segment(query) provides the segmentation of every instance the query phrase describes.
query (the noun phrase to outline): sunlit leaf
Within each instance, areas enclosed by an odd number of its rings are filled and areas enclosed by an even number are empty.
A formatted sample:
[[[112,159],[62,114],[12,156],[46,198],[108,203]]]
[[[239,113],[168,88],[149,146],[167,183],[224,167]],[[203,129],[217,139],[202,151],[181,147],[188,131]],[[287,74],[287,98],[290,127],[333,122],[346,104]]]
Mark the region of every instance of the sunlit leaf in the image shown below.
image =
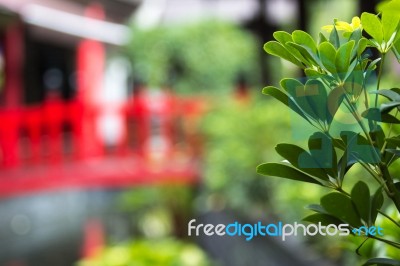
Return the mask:
[[[347,71],[349,67],[352,51],[353,48],[355,43],[354,41],[350,41],[343,45],[339,48],[336,54],[335,62],[336,68],[339,74],[343,76]]]
[[[292,42],[293,41],[292,36],[290,33],[283,31],[277,31],[273,33],[273,37],[279,42],[282,44],[284,44],[288,42]]]
[[[331,43],[328,42],[324,42],[320,44],[318,48],[319,52],[319,55],[324,65],[329,72],[333,74],[337,72],[335,63],[336,51],[334,47]]]
[[[329,42],[332,43],[336,50],[337,49],[340,47],[340,42],[339,35],[335,26],[334,25],[333,29],[330,34],[329,38]]]
[[[301,68],[303,68],[304,67],[301,62],[294,57],[281,43],[274,41],[269,41],[271,42],[267,42],[264,46],[264,50],[268,53],[275,56],[279,57],[293,63]]]
[[[292,99],[291,99],[283,92],[277,88],[272,86],[268,86],[263,89],[262,93],[266,95],[269,95],[273,97],[290,108],[292,110],[301,116],[306,120],[309,122],[311,122],[310,121],[305,114]]]
[[[292,34],[293,41],[297,44],[305,46],[308,48],[315,54],[317,53],[317,48],[314,39],[307,33],[303,31],[299,30],[295,30]]]
[[[365,31],[380,44],[383,42],[383,33],[382,24],[379,18],[374,14],[369,13],[367,12],[363,12],[361,16],[361,22]]]

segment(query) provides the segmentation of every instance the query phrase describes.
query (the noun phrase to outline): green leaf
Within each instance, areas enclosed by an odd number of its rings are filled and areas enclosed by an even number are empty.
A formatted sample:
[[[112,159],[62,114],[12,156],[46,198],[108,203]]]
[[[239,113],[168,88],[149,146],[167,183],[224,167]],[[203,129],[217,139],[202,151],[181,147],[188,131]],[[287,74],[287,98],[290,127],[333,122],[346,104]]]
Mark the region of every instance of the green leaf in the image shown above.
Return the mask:
[[[334,47],[331,43],[327,42],[324,42],[320,44],[318,48],[320,58],[324,65],[327,70],[332,74],[333,74],[337,73],[336,68],[335,61],[336,55],[336,51]]]
[[[352,50],[355,44],[355,42],[354,41],[350,41],[341,46],[338,50],[336,54],[335,62],[336,68],[338,72],[339,75],[344,76],[348,70],[350,63],[351,58]]]
[[[351,80],[349,81],[351,82],[345,82],[345,87],[350,85],[348,84],[354,84],[350,86],[353,88],[352,91],[353,94],[358,95],[362,92],[361,86],[356,86],[354,85],[359,85],[364,81],[364,77],[362,72],[360,71],[354,71],[354,70],[359,64],[358,65],[358,60],[353,60],[349,66],[345,75],[340,75],[343,77],[343,81]],[[359,92],[358,94],[354,92]]]
[[[400,40],[399,40],[395,42],[392,48],[393,51],[399,63],[400,61]]]
[[[327,103],[328,116],[327,119],[328,124],[330,124],[332,121],[340,106],[344,99],[345,94],[343,88],[341,87],[336,87],[336,88],[330,91],[328,96]]]
[[[333,216],[332,216],[328,214],[318,213],[307,216],[301,220],[315,224],[321,223],[324,226],[326,226],[330,224],[334,224],[338,225],[341,224],[341,221]]]
[[[352,32],[350,36],[349,41],[353,40],[353,42],[354,40],[356,44],[357,43],[361,40],[362,36],[362,32],[360,28],[358,28]]]
[[[370,13],[364,12],[361,16],[361,22],[364,30],[373,38],[380,44],[383,42],[383,33],[382,24],[379,18],[375,15]]]
[[[392,88],[391,90],[399,94],[400,94],[400,88]]]
[[[365,38],[361,38],[358,42],[357,55],[360,57],[364,52],[368,45],[368,40]]]
[[[305,46],[308,48],[315,54],[317,53],[317,48],[314,39],[306,32],[299,30],[295,30],[292,34],[293,41],[297,44]]]
[[[337,157],[335,149],[331,138],[324,134],[320,132],[315,132],[309,139],[308,144],[311,156],[323,170],[331,176],[331,177],[336,178],[337,176]]]
[[[321,205],[315,204],[311,204],[307,206],[306,205],[306,209],[308,209],[318,213],[327,214],[326,210],[324,209],[323,208]]]
[[[396,146],[394,147],[400,147],[400,136],[394,136],[396,137],[386,138],[386,140],[388,144],[392,144]]]
[[[399,21],[400,16],[397,14],[390,12],[383,12],[382,15],[382,22],[381,20],[383,31],[383,39],[388,43],[391,38],[393,35],[393,34],[397,32]]]
[[[371,145],[364,137],[357,133],[349,131],[343,131],[339,134],[346,144],[346,146],[348,157],[348,162],[355,160],[360,161],[367,163],[377,163],[378,160],[375,155],[380,151],[377,148]]]
[[[399,94],[392,90],[388,90],[382,89],[378,91],[373,91],[369,92],[372,94],[376,94],[381,95],[393,101],[400,101],[400,94]]]
[[[327,107],[327,94],[326,89],[324,85],[321,81],[314,79],[309,79],[306,83],[304,87],[305,95],[307,99],[308,103],[316,117],[323,121],[327,121],[328,112]]]
[[[319,118],[312,109],[308,101],[306,91],[305,93],[304,85],[299,81],[295,79],[290,78],[286,78],[281,80],[280,84],[285,91],[293,98],[291,98],[304,112],[304,113],[311,117],[315,119]]]
[[[323,33],[320,32],[319,35],[319,44],[323,43],[324,42],[328,42],[328,40]]]
[[[289,44],[295,44],[292,42],[287,42],[284,46],[295,58],[301,62],[307,67],[312,67],[313,65],[313,63],[311,62],[305,57],[301,54],[299,50]],[[304,66],[303,67],[304,69]]]
[[[392,149],[385,149],[385,151],[386,151],[397,156],[400,156],[400,150]]]
[[[385,123],[400,124],[400,120],[393,116],[387,113],[383,113],[383,115],[378,108],[370,108],[362,113],[362,115],[363,117],[373,121],[377,121]]]
[[[283,92],[277,88],[272,86],[267,86],[269,87],[265,87],[262,91],[263,94],[272,96],[273,97],[290,108],[292,110],[301,116],[307,121],[311,123],[307,116],[305,115],[304,111],[300,109],[298,105]]]
[[[295,145],[291,144],[282,143],[277,145],[275,149],[281,156],[287,160],[295,167],[308,174],[319,178],[323,180],[329,180],[327,174],[320,168],[318,164],[309,153],[300,147]]]
[[[268,176],[272,176],[284,178],[299,181],[322,185],[321,183],[309,175],[287,164],[281,163],[264,163],[266,164],[262,164],[257,167],[257,173]]]
[[[376,68],[377,63],[381,60],[381,58],[377,58],[368,65],[367,70],[365,74],[365,81],[368,81],[369,78],[372,73]]]
[[[335,23],[334,24],[333,29],[330,34],[329,38],[329,42],[333,44],[336,50],[337,49],[340,47],[340,40],[339,35],[336,28]]]
[[[363,266],[375,265],[380,266],[400,266],[400,261],[386,258],[372,258],[374,259],[369,259],[365,264],[364,262]]]
[[[380,12],[390,12],[398,14],[400,14],[400,0],[394,0],[390,1],[386,1],[380,2],[377,6],[377,10]]]
[[[340,159],[338,163],[338,177],[342,180],[343,180],[346,173],[350,170],[352,166],[358,162],[355,158],[351,158],[348,154],[348,149],[346,149],[343,155]]]
[[[329,213],[335,217],[349,224],[354,227],[358,227],[362,225],[360,218],[350,198],[340,193],[333,192],[321,198],[321,204],[324,209]]]
[[[400,120],[390,114],[382,114],[381,121],[381,122],[386,123],[396,124],[400,124]]]
[[[351,192],[351,198],[355,205],[358,212],[363,220],[370,225],[371,225],[370,216],[370,193],[367,184],[362,181],[358,181],[354,186]]]
[[[264,50],[268,53],[275,56],[279,57],[293,63],[301,68],[305,68],[304,67],[301,62],[294,57],[281,43],[274,41],[269,41],[271,42],[267,42],[264,46]]]
[[[383,130],[381,126],[377,125],[376,126],[376,127],[369,132],[369,134],[371,138],[374,142],[374,146],[378,147],[380,150],[383,146],[385,141],[385,135]]]
[[[394,183],[395,188],[400,192],[400,182],[395,182],[397,183]]]
[[[383,113],[381,114],[388,113],[395,108],[399,106],[400,106],[400,101],[394,101],[392,102],[381,104],[380,108],[380,112]]]
[[[344,141],[342,139],[338,138],[333,138],[332,140],[334,147],[340,149],[340,150],[344,150],[346,149],[346,145]]]
[[[277,31],[273,33],[273,37],[279,42],[282,44],[284,44],[288,42],[293,42],[292,35],[290,33],[283,31]]]
[[[391,165],[395,161],[400,158],[400,150],[395,149],[391,148],[387,148],[386,150],[385,148],[386,153],[385,160],[386,163],[390,162]]]
[[[288,42],[286,45],[289,47],[291,47],[299,52],[303,58],[304,58],[312,65],[319,65],[318,62],[320,61],[316,53],[315,53],[309,48],[304,45],[302,45],[292,42]]]
[[[322,76],[322,74],[316,70],[311,68],[306,68],[304,71],[307,77],[312,78],[316,78]]]
[[[381,208],[384,202],[384,198],[382,193],[382,189],[380,187],[371,198],[371,216],[370,220],[371,224],[374,224],[378,214],[378,210]]]

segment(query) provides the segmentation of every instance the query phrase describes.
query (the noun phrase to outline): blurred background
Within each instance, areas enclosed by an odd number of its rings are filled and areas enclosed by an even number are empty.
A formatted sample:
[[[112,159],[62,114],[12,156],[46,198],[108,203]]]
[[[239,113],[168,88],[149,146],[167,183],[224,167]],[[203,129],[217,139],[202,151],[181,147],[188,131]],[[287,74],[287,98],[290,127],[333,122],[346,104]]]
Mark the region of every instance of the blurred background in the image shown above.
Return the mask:
[[[273,148],[279,142],[306,142],[290,126],[291,116],[283,106],[261,95],[261,88],[266,85],[277,85],[282,76],[299,76],[296,68],[265,54],[262,48],[276,30],[306,29],[316,37],[322,25],[332,24],[334,18],[347,21],[362,11],[374,12],[377,1],[348,0],[39,0],[0,0],[0,265],[19,266],[108,265],[113,266],[138,265],[142,266],[262,265],[357,265],[354,250],[357,246],[339,239],[295,238],[284,241],[272,238],[257,238],[247,243],[244,238],[206,237],[187,237],[187,222],[197,218],[197,223],[274,222],[294,223],[307,215],[304,205],[319,201],[322,189],[309,185],[266,178],[255,174],[255,167],[261,162],[281,160]]]

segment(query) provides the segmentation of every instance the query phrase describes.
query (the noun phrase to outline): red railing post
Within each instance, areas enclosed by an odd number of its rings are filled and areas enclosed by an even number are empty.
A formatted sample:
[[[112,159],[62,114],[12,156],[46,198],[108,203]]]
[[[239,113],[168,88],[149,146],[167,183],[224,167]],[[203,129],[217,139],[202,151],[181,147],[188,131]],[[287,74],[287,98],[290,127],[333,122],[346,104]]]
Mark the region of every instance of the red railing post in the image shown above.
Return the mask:
[[[1,119],[0,128],[0,139],[2,163],[4,167],[13,167],[18,165],[20,161],[19,160],[19,147],[18,143],[19,138],[20,114],[19,110],[4,110],[6,111],[1,111],[0,115]]]
[[[32,106],[26,107],[23,111],[23,120],[24,124],[23,127],[26,131],[28,140],[29,141],[28,145],[29,151],[30,159],[29,157],[31,163],[37,163],[40,161],[41,153],[41,144],[42,124],[42,120],[41,111],[40,107],[36,105],[37,106]]]
[[[64,115],[65,111],[64,104],[60,99],[51,99],[44,103],[43,107],[44,127],[48,136],[48,149],[50,160],[53,163],[60,162],[62,158],[63,148],[62,132],[63,128],[64,120]]]

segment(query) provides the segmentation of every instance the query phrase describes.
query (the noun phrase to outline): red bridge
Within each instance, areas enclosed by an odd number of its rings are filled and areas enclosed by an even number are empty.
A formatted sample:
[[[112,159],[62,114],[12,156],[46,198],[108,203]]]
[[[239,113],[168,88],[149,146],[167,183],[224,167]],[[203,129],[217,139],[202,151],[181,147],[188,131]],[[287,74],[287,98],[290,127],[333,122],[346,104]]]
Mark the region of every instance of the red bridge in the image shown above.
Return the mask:
[[[196,182],[198,174],[193,148],[187,145],[190,139],[177,139],[177,131],[182,130],[174,121],[191,117],[182,115],[185,110],[168,114],[168,110],[162,110],[158,114],[140,107],[140,103],[125,106],[119,114],[123,119],[125,127],[123,137],[116,146],[108,147],[101,143],[94,129],[94,123],[101,114],[100,110],[90,111],[77,101],[64,102],[54,101],[40,105],[27,107],[22,107],[17,110],[0,110],[0,145],[1,149],[0,162],[0,197],[48,189],[56,189],[72,187],[85,187],[89,188],[130,186],[143,184],[180,182],[191,183]],[[149,120],[158,118],[164,124],[156,125],[151,125]],[[169,109],[174,106],[165,106]]]
[[[55,31],[46,31],[40,21],[34,22],[42,26],[28,25],[16,14],[6,18],[10,21],[0,30],[4,37],[0,44],[4,49],[0,55],[4,63],[4,83],[0,92],[0,197],[4,197],[52,189],[61,189],[77,187],[93,188],[104,187],[116,187],[158,183],[195,183],[198,176],[196,157],[198,153],[198,137],[193,133],[193,125],[203,108],[201,102],[191,99],[180,99],[170,93],[159,90],[148,90],[136,86],[129,97],[129,85],[122,85],[115,76],[105,74],[107,69],[114,73],[108,61],[105,60],[107,51],[116,44],[107,44],[107,40],[103,41],[69,35]],[[82,27],[85,28],[85,16],[90,18],[90,32],[96,31],[96,22],[101,31],[104,18],[102,9],[93,5],[82,16]],[[115,91],[125,90],[125,97],[115,97]],[[67,42],[57,42],[58,38],[66,38]],[[109,75],[111,82],[104,81]],[[45,12],[52,12],[48,7]]]

